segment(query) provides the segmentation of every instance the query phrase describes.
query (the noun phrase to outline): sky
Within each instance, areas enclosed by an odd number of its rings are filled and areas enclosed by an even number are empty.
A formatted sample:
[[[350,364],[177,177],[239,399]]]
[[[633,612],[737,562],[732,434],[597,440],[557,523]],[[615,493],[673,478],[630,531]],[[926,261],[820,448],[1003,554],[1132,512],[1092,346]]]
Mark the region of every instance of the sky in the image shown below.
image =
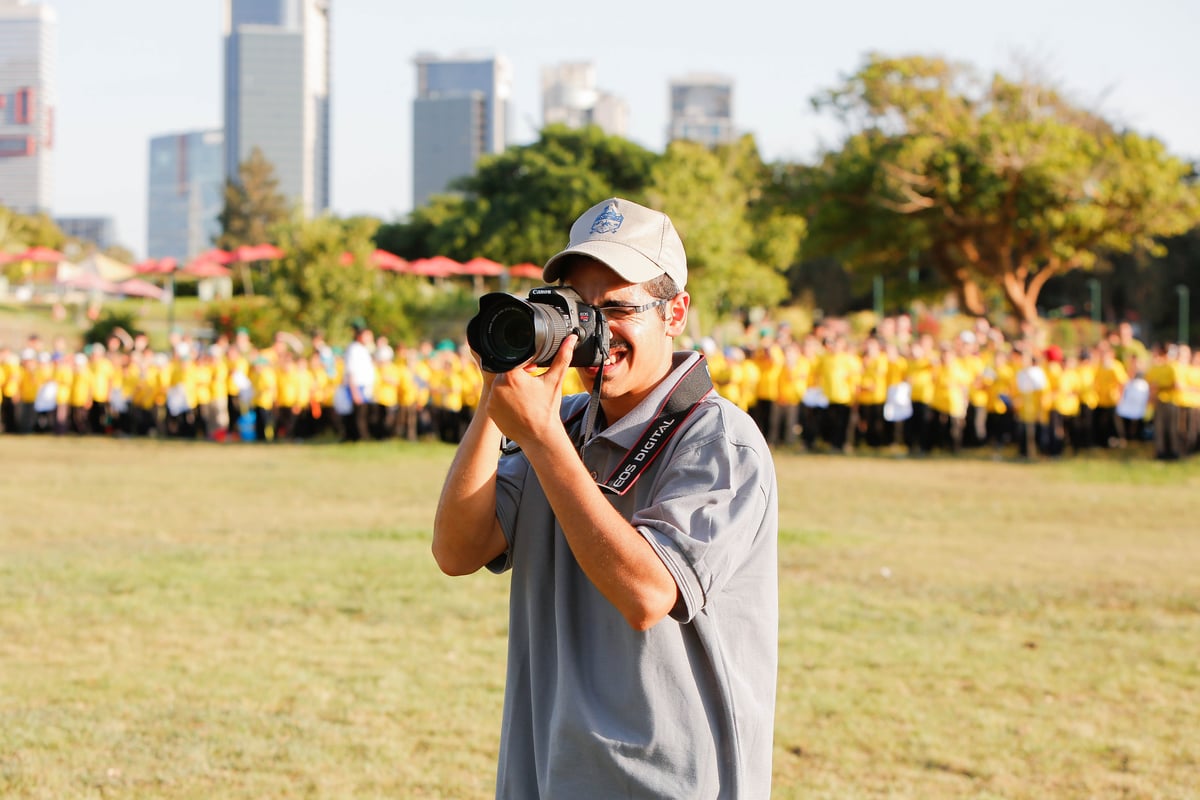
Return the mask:
[[[466,52],[504,55],[514,66],[514,144],[534,140],[541,116],[541,67],[567,61],[592,61],[599,88],[626,99],[630,112],[629,138],[657,152],[665,147],[669,82],[694,72],[715,73],[733,79],[733,120],[740,131],[753,133],[765,159],[810,162],[823,147],[836,147],[842,132],[828,115],[813,111],[809,99],[857,69],[867,53],[936,55],[970,63],[981,71],[1014,74],[1030,63],[1078,102],[1140,133],[1156,136],[1176,155],[1200,160],[1200,4],[1191,0],[1007,0],[1001,3],[942,0],[815,2],[804,0],[742,0],[732,3],[644,0],[634,3],[566,3],[549,0],[424,0],[331,0],[332,212],[343,215],[364,213],[395,221],[411,209],[411,113],[416,74],[413,58],[422,51],[447,56]],[[58,17],[55,215],[112,216],[118,241],[139,257],[145,255],[148,142],[155,135],[222,126],[222,0],[46,0]]]

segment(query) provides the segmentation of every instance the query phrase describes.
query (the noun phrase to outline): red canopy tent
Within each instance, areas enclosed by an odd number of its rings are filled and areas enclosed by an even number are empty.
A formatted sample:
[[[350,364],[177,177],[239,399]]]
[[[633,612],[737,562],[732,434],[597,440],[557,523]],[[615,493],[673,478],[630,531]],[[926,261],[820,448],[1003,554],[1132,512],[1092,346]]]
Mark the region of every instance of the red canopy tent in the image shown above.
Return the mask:
[[[29,248],[20,253],[16,254],[14,260],[21,261],[19,260],[47,263],[57,263],[66,260],[64,255],[60,252],[51,248],[38,246]]]
[[[263,260],[271,260],[283,257],[284,251],[272,244],[261,244],[257,245],[245,245],[235,248],[231,254],[231,261],[239,261],[243,262]]]
[[[153,299],[162,299],[164,290],[145,280],[134,278],[116,283],[116,290],[123,295],[133,297],[141,297]]]
[[[372,255],[372,260],[375,265],[381,269],[399,272],[405,271],[409,265],[408,261],[388,251],[380,249],[376,249]]]
[[[176,268],[178,262],[172,256],[160,259],[146,259],[133,265],[134,270],[140,274],[172,274]]]
[[[454,260],[444,256],[435,256],[430,258],[418,259],[409,263],[406,272],[427,277],[445,277],[455,274],[461,269],[462,265]]]
[[[200,278],[208,278],[227,277],[231,275],[232,271],[227,267],[215,262],[197,258],[192,261],[183,269],[183,273],[189,275]]]
[[[507,269],[510,277],[517,278],[523,278],[537,280],[543,280],[543,268],[533,263],[527,262],[511,266]]]
[[[383,270],[400,272],[407,271],[409,262],[390,252],[380,249],[375,249],[369,259],[369,264],[374,267]],[[342,266],[349,266],[354,263],[354,254],[350,252],[343,252],[338,260]]]
[[[458,271],[458,274],[488,277],[494,277],[504,274],[505,270],[504,266],[499,263],[489,259],[481,257],[476,257],[464,263]]]
[[[233,253],[224,250],[219,248],[213,248],[199,254],[194,257],[193,261],[204,261],[222,265],[230,264],[235,260]]]

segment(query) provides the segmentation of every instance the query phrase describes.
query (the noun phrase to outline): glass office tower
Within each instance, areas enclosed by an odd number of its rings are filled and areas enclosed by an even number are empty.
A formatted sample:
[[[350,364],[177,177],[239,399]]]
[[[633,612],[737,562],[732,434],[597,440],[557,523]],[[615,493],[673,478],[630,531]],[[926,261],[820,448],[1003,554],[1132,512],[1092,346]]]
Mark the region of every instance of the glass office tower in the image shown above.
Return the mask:
[[[223,205],[224,167],[224,136],[220,129],[176,133],[152,138],[149,145],[147,240],[147,255],[151,258],[173,257],[182,265],[193,256],[212,247],[215,236],[220,232],[218,219]]]
[[[51,212],[53,207],[56,32],[56,17],[49,5],[28,3],[23,0],[0,0],[0,203],[20,213]]]
[[[420,54],[415,61],[417,68],[417,91],[413,109],[413,207],[424,205],[431,195],[445,191],[454,179],[472,174],[476,163],[481,155],[503,152],[510,138],[509,126],[512,89],[512,73],[510,64],[505,58],[464,56],[443,59],[429,54]]]
[[[225,65],[224,96],[225,174],[236,179],[238,167],[257,146],[274,166],[280,191],[310,216],[325,210],[330,206],[330,61],[329,0],[225,0]]]

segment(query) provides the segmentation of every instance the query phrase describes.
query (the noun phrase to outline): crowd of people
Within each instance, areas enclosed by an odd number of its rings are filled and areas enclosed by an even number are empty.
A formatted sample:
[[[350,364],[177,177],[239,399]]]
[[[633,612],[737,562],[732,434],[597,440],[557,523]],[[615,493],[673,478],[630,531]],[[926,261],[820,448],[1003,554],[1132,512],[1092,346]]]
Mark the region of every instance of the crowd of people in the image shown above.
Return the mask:
[[[1194,454],[1200,446],[1200,356],[1183,343],[1145,347],[1127,322],[1091,346],[1070,350],[1040,342],[1033,335],[1010,342],[982,318],[971,328],[943,338],[913,332],[909,316],[887,317],[864,338],[824,325],[805,335],[794,335],[787,324],[763,324],[736,343],[724,345],[706,337],[693,345],[706,354],[715,389],[752,415],[772,447],[840,452],[864,447],[917,454],[987,447],[1024,456],[1061,454],[1151,440],[1157,458],[1174,459]],[[0,428],[1,432],[175,437],[221,441],[299,441],[331,435],[346,441],[435,438],[456,444],[475,410],[482,383],[478,365],[465,344],[446,341],[408,346],[377,337],[361,322],[346,348],[333,347],[318,334],[306,340],[281,332],[269,347],[254,347],[245,330],[206,343],[175,334],[166,349],[154,350],[147,338],[118,331],[108,340],[73,352],[62,338],[47,342],[34,334],[19,349],[0,344]],[[563,390],[569,394],[588,390],[573,370]]]

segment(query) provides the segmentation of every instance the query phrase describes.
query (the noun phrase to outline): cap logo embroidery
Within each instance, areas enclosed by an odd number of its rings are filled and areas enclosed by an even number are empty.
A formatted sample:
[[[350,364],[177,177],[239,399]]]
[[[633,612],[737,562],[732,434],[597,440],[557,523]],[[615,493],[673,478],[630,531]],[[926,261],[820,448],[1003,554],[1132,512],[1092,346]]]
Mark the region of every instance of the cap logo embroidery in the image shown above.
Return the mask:
[[[609,204],[596,218],[591,227],[590,232],[594,234],[608,234],[615,233],[622,225],[624,218],[617,210],[615,204]]]

